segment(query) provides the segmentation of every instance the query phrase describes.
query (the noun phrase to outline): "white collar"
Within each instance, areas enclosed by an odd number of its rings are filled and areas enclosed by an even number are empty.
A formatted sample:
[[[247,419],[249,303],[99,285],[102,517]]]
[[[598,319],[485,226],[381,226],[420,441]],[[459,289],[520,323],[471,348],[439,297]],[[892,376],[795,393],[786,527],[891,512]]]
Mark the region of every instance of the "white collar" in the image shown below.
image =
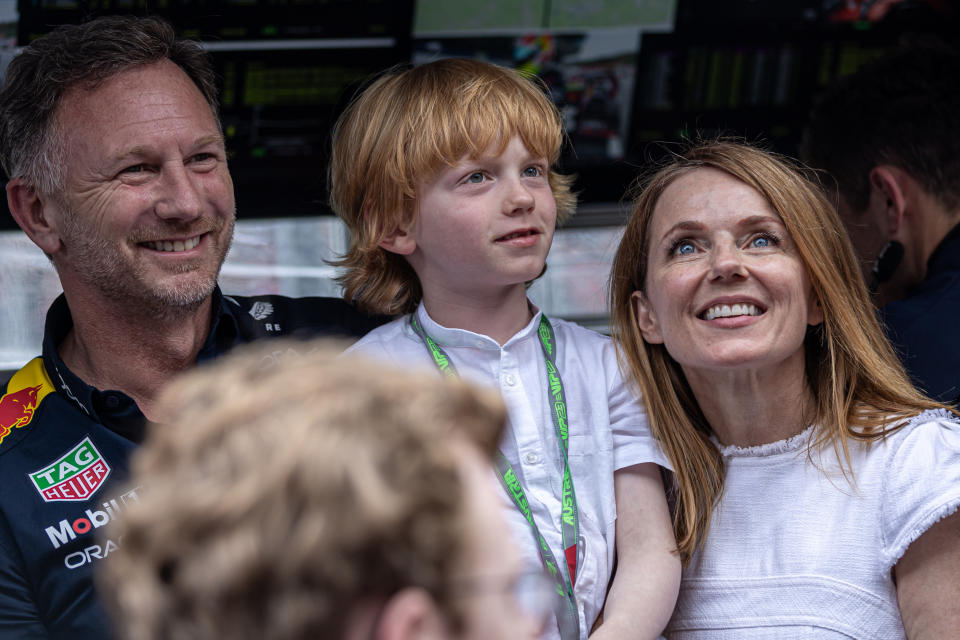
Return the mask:
[[[416,316],[427,335],[442,347],[469,347],[500,350],[501,346],[491,337],[463,329],[447,327],[439,324],[430,317],[421,301],[415,312]],[[527,298],[527,302],[530,308],[534,313],[532,319],[520,330],[509,339],[503,346],[505,348],[516,342],[532,337],[536,337],[542,314],[541,310]]]

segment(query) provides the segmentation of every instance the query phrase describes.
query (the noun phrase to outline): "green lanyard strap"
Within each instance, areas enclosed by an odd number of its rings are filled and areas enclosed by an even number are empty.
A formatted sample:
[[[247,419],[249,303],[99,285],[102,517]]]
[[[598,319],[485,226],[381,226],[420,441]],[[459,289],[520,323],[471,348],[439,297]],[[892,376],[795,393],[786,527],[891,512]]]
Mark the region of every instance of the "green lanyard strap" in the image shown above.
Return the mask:
[[[563,466],[560,525],[567,569],[566,575],[561,571],[553,553],[536,524],[526,496],[518,477],[506,457],[499,450],[495,459],[498,478],[518,509],[525,518],[536,541],[543,565],[555,582],[558,598],[557,617],[562,640],[579,640],[579,615],[574,592],[574,586],[578,562],[579,512],[568,456],[568,430],[566,404],[563,383],[555,363],[555,338],[552,327],[545,315],[541,314],[538,335],[544,356],[547,373],[547,393]],[[414,313],[410,317],[411,326],[421,339],[441,373],[447,377],[459,377],[455,366],[443,349],[425,332]]]

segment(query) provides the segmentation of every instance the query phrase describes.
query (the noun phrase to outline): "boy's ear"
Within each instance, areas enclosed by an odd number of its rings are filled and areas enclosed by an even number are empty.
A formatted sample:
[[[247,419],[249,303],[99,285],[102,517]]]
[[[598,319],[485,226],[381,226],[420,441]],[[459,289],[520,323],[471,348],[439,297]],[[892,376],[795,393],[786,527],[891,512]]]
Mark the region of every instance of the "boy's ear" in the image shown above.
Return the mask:
[[[411,232],[411,224],[402,224],[397,226],[382,239],[377,245],[390,252],[402,255],[410,255],[416,248],[416,241]]]

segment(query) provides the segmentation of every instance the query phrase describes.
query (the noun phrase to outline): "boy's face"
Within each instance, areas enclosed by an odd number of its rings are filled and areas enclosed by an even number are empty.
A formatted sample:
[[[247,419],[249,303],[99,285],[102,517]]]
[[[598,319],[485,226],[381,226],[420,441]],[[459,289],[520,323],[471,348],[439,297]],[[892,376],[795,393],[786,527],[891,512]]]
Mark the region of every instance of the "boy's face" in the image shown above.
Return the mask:
[[[556,220],[556,203],[548,181],[549,162],[544,158],[531,155],[519,137],[514,136],[500,156],[490,151],[479,158],[465,159],[428,180],[418,184],[419,210],[415,221],[407,232],[406,246],[391,249],[405,254],[418,276],[426,296],[438,292],[471,296],[497,296],[538,277],[542,270],[551,244]]]

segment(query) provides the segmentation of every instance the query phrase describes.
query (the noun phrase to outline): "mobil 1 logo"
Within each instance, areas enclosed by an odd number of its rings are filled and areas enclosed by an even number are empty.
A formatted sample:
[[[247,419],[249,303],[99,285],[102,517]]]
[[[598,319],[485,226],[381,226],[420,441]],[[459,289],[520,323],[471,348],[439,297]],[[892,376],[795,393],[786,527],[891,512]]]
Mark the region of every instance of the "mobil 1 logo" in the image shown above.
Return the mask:
[[[40,470],[27,474],[34,486],[46,502],[63,501],[86,501],[104,484],[111,470],[88,436],[58,459]]]

